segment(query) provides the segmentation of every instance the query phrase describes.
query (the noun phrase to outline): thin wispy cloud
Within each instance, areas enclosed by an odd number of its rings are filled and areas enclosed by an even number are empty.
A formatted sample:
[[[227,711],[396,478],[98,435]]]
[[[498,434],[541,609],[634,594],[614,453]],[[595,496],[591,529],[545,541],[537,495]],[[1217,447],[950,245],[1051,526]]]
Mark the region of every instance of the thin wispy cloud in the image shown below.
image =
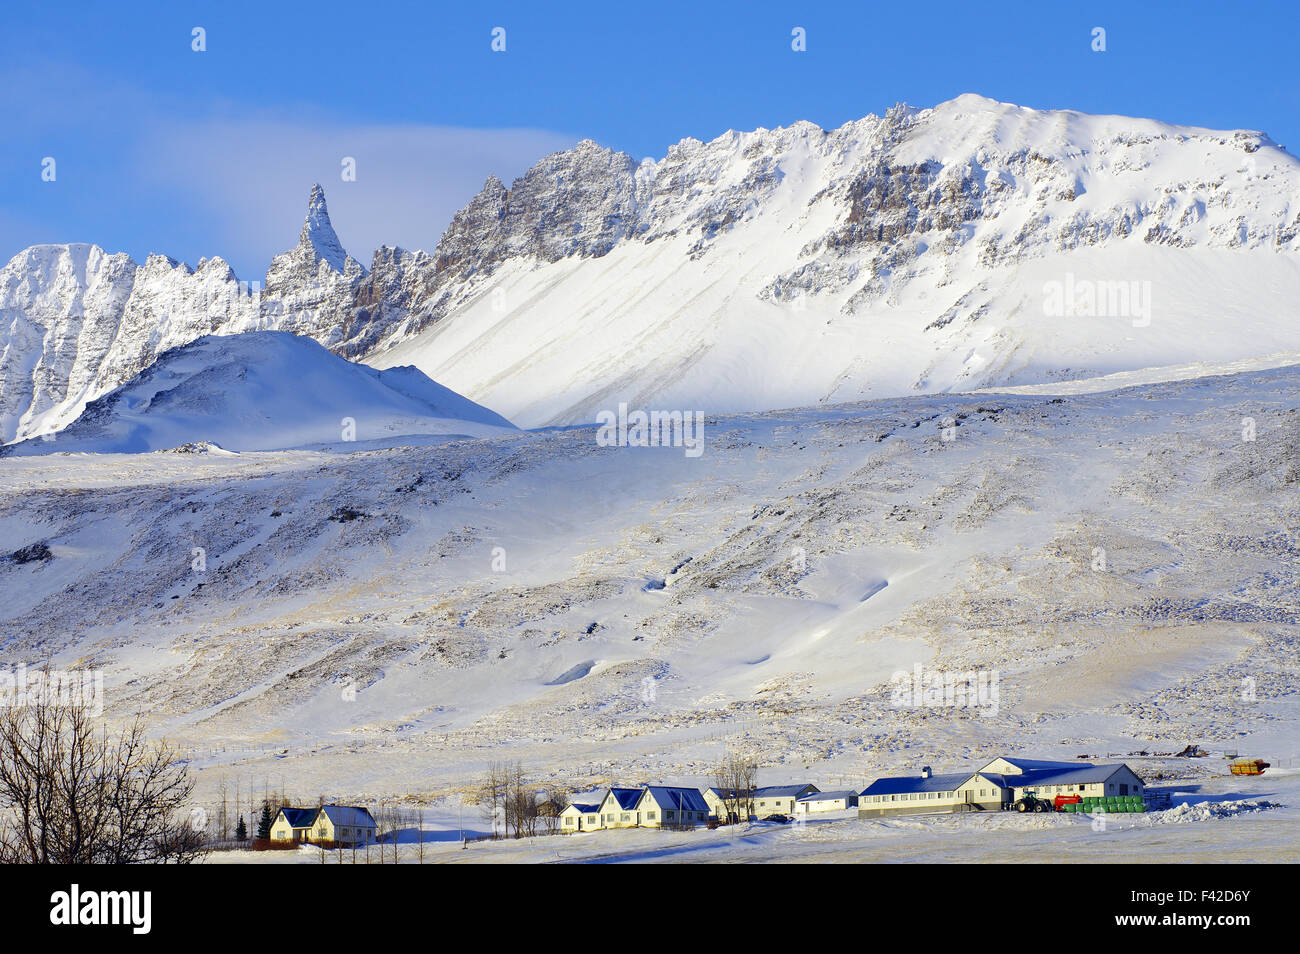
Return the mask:
[[[261,118],[184,122],[156,128],[140,141],[138,151],[141,178],[172,192],[193,211],[211,221],[217,233],[246,256],[265,261],[296,239],[311,183],[320,182],[325,190],[333,223],[347,251],[368,267],[372,250],[383,244],[431,250],[454,213],[480,190],[489,172],[508,180],[546,154],[573,145],[573,138],[538,130],[491,130],[408,125],[395,126],[322,122],[290,122]],[[343,175],[355,171],[355,180]]]
[[[8,120],[9,147],[0,164],[13,190],[0,200],[0,256],[4,261],[31,243],[91,242],[138,258],[156,252],[189,261],[218,254],[233,264],[242,278],[260,278],[272,256],[295,245],[312,183],[324,185],[334,226],[347,250],[366,266],[379,245],[432,249],[456,210],[477,193],[490,173],[508,182],[546,154],[569,147],[581,136],[539,129],[483,128],[357,121],[311,105],[251,109],[221,98],[195,103],[165,92],[146,90],[72,66],[46,63],[14,66],[0,73],[0,101]],[[55,182],[41,180],[41,161],[48,156],[57,161]],[[356,179],[344,181],[344,159],[352,160]]]

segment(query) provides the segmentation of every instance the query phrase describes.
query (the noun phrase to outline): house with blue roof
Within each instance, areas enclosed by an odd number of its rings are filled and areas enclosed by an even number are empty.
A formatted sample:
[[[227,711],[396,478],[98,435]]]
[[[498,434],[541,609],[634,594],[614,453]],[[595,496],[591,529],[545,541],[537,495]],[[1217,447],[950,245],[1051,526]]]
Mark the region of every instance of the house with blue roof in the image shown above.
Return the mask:
[[[800,797],[818,791],[817,785],[806,784],[791,784],[756,788],[753,794],[754,811],[757,817],[761,819],[771,814],[780,814],[793,815],[796,803]]]
[[[374,839],[377,828],[375,821],[366,808],[353,806],[326,805],[315,808],[282,807],[272,822],[270,833],[271,840],[350,845],[365,844]]]
[[[571,802],[560,814],[560,828],[562,833],[574,833],[584,831],[598,830],[603,827],[601,819],[601,802]]]
[[[270,831],[271,840],[284,841],[309,842],[311,838],[311,827],[317,813],[317,808],[282,807],[275,816]]]
[[[708,821],[709,807],[699,789],[662,786],[645,786],[637,806],[641,826],[647,827],[694,827]]]
[[[377,824],[367,808],[355,806],[325,805],[319,808],[312,823],[313,841],[343,846],[365,845],[374,840],[377,833]]]
[[[706,823],[709,815],[709,807],[699,789],[674,786],[644,785],[638,787],[609,787],[597,802],[586,800],[572,803],[561,812],[560,831],[566,833],[620,828],[641,827],[666,828],[691,827]]]
[[[636,827],[639,823],[637,812],[637,805],[641,798],[643,788],[611,787],[607,791],[600,804],[601,827],[606,828]]]

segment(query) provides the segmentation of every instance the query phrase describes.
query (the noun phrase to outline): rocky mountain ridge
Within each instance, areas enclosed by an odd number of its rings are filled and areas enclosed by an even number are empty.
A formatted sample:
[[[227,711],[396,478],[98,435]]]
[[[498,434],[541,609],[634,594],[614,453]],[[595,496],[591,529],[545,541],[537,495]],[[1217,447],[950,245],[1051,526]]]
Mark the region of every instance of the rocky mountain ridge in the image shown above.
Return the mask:
[[[1208,306],[1205,320],[1226,320],[1219,306],[1271,312],[1249,346],[1266,355],[1293,338],[1290,302],[1300,296],[1300,163],[1261,133],[1180,127],[1154,121],[1027,109],[968,95],[926,110],[900,106],[828,131],[808,122],[674,144],[662,159],[641,161],[588,141],[542,159],[508,188],[495,177],[456,215],[431,253],[381,246],[367,269],[346,253],[330,222],[323,189],[313,185],[299,244],[273,260],[263,287],[241,283],[222,259],[202,260],[195,269],[155,254],[141,264],[91,245],[37,246],[18,253],[0,273],[0,440],[11,441],[64,427],[90,401],[130,379],[164,351],[208,334],[280,329],[313,338],[343,357],[375,364],[407,363],[524,425],[581,421],[617,394],[645,402],[678,399],[724,410],[899,393],[1025,383],[1181,360],[1242,355],[1192,352],[1180,325],[1134,348],[1091,333],[1074,338],[1040,316],[1042,278],[1076,270],[1102,279],[1138,277]],[[748,363],[744,339],[752,327],[808,359],[766,388],[718,387],[719,367]],[[878,368],[871,355],[894,348],[894,365]]]

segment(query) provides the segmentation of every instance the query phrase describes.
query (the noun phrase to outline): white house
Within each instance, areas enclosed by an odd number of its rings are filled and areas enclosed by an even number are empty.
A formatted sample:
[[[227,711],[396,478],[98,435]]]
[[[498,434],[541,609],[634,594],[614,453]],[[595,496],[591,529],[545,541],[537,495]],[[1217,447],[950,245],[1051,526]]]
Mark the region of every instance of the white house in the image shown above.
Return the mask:
[[[850,790],[823,792],[812,792],[799,797],[796,801],[794,810],[796,814],[803,815],[827,812],[841,811],[857,807],[858,803],[858,792]]]
[[[813,784],[791,785],[768,786],[755,789],[752,800],[754,815],[760,819],[772,814],[794,815],[795,805],[800,797],[819,791]]]
[[[738,796],[735,790],[712,787],[703,792],[711,817],[728,823],[766,817],[771,814],[792,814],[795,810],[795,804],[800,796],[819,791],[814,784],[791,785],[761,787],[753,789],[747,798],[742,795]]]

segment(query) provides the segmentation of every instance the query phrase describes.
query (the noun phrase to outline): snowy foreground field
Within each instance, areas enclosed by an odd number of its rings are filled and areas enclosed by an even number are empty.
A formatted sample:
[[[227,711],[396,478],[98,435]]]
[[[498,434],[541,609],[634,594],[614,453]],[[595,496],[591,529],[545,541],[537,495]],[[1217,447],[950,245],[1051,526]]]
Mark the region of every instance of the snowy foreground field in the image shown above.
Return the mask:
[[[444,861],[647,860],[1296,860],[1299,752],[1300,368],[1286,367],[1080,394],[942,395],[707,419],[701,457],[673,448],[602,447],[589,426],[415,446],[234,453],[58,454],[0,461],[0,535],[13,555],[0,562],[0,663],[103,669],[109,719],[143,714],[190,758],[208,807],[219,787],[283,791],[297,801],[419,805],[444,840],[425,849]],[[581,793],[613,782],[712,785],[712,767],[728,745],[744,746],[762,758],[761,785],[790,781],[859,788],[878,775],[954,771],[996,756],[1127,761],[1152,784],[1201,799],[1277,801],[1284,807],[1170,825],[1158,816],[1112,818],[1100,834],[1082,817],[939,817],[673,833],[622,831],[458,847],[455,820],[491,760],[518,759],[536,785]],[[995,704],[971,707],[896,705],[890,678],[916,667],[997,675]],[[1261,779],[1232,779],[1221,756],[1234,751],[1279,766]],[[1194,742],[1216,757],[1150,761],[1129,753],[1173,753]],[[306,852],[239,858],[271,862],[320,860]],[[465,826],[482,831],[482,813],[465,806]]]

